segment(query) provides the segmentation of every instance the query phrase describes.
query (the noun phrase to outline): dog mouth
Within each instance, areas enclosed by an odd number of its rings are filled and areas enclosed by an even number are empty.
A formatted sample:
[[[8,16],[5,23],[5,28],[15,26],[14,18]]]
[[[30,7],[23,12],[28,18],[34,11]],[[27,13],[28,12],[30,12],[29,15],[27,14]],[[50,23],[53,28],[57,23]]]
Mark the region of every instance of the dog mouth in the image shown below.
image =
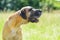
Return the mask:
[[[29,18],[29,20],[27,21],[34,23],[35,23],[39,22],[38,18]]]
[[[36,11],[32,11],[29,18],[28,19],[29,22],[36,23],[40,21],[38,19],[41,15],[41,11],[39,10],[34,10]]]

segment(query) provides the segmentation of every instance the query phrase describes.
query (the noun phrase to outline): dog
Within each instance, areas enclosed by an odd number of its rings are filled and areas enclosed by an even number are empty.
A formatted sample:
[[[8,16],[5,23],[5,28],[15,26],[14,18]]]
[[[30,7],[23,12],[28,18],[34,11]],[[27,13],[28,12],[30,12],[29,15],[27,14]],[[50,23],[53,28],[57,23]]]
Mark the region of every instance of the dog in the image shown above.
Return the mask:
[[[5,23],[3,28],[2,35],[2,39],[5,40],[22,40],[22,30],[20,26],[23,24],[26,24],[30,22],[35,23],[36,23],[40,20],[37,19],[41,16],[42,12],[41,10],[37,9],[34,8],[30,6],[25,6],[27,7],[24,7],[19,10],[9,17]]]

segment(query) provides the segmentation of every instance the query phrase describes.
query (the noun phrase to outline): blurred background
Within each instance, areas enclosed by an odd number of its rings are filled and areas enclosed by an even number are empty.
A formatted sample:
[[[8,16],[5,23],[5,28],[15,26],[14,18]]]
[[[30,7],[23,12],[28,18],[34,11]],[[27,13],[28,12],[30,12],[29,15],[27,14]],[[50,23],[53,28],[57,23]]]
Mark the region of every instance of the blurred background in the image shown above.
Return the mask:
[[[23,37],[23,40],[60,40],[60,0],[0,0],[0,40],[2,40],[2,31],[4,24],[9,16],[15,13],[16,11],[21,9],[22,7],[27,6],[31,6],[35,8],[40,9],[43,11],[41,17],[40,15],[39,22],[37,23],[31,23],[31,22],[27,24],[23,25],[22,24],[22,29],[23,35],[22,33]]]
[[[31,7],[42,9],[44,11],[49,11],[47,12],[54,10],[59,10],[60,8],[60,0],[0,0],[0,11],[7,10],[5,11],[10,10],[15,10],[15,11],[20,9],[25,6],[33,6]]]

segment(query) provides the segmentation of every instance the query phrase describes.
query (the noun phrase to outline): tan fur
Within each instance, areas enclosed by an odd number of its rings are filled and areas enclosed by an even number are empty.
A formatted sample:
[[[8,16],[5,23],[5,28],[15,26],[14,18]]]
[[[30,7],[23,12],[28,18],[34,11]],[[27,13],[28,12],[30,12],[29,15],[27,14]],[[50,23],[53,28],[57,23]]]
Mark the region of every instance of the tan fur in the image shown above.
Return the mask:
[[[19,12],[21,11],[19,9],[19,11],[13,14],[13,15],[9,17],[7,21],[5,23],[2,34],[2,39],[5,40],[22,40],[22,31],[20,26],[23,24],[27,23],[29,22],[21,17]]]

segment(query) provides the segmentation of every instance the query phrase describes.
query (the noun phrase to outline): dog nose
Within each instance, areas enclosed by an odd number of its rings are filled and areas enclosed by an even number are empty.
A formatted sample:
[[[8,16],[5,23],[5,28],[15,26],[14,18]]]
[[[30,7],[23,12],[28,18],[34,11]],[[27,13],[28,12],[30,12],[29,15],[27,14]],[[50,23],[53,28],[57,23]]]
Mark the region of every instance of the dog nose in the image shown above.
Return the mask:
[[[42,13],[42,10],[37,9],[36,11],[40,14]]]
[[[36,18],[40,17],[40,16],[42,12],[41,10],[37,9],[34,14],[34,15]]]
[[[36,10],[36,14],[41,15],[42,11],[38,9]]]

